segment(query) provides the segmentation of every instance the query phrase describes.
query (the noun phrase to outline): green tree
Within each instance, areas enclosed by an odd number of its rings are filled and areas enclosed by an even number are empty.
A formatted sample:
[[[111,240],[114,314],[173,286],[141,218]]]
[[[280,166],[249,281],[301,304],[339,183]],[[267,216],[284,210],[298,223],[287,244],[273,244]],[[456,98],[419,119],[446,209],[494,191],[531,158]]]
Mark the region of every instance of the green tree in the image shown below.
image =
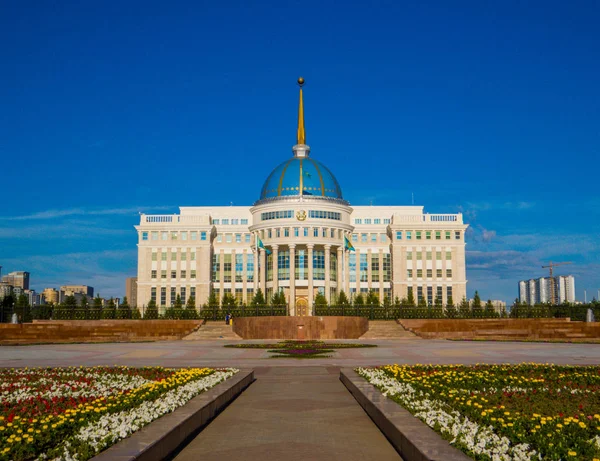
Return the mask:
[[[486,318],[492,318],[497,317],[496,312],[493,305],[491,300],[488,300],[485,305],[485,307],[484,314]]]
[[[451,296],[450,298],[449,296],[445,311],[445,315],[446,317],[451,319],[456,318],[458,314],[457,310],[452,301],[452,300]]]
[[[100,297],[99,292],[95,298],[94,297],[93,304],[93,308],[97,309],[101,309],[102,307],[102,300]]]
[[[437,297],[436,298],[434,301],[434,307],[438,308],[442,308],[443,305],[442,300],[441,298]]]
[[[427,303],[424,296],[420,296],[422,297],[419,299],[417,307],[422,308],[428,308]]]
[[[175,302],[173,307],[176,309],[177,309],[181,310],[183,306],[181,298],[179,294],[177,294]]]
[[[195,306],[195,301],[194,297],[190,296],[187,301],[185,308],[185,318],[190,319],[197,319],[198,317],[198,313]]]
[[[414,307],[415,305],[415,298],[414,300],[413,290],[409,289],[408,291],[408,295],[406,299],[406,305],[410,307]]]
[[[236,301],[234,297],[229,293],[225,293],[223,296],[221,303],[222,308],[228,308],[235,307],[236,305]]]
[[[65,298],[63,302],[63,307],[71,309],[73,309],[77,307],[77,301],[74,295],[70,295],[66,297]]]
[[[367,305],[374,306],[379,306],[379,297],[377,293],[373,290],[370,290],[367,295],[366,302]]]
[[[89,305],[87,296],[85,295],[84,294],[81,298],[79,307],[83,310],[87,309]]]
[[[278,291],[273,294],[271,301],[271,305],[277,307],[285,306],[287,303],[284,292],[282,291]]]
[[[131,318],[132,314],[131,310],[128,303],[127,297],[124,297],[118,308],[116,313],[116,317],[120,319],[127,319]]]
[[[150,300],[150,301],[147,306],[144,313],[144,319],[158,319],[158,310],[157,305],[155,300]]]
[[[30,308],[28,297],[24,294],[18,295],[15,305],[15,312],[17,315],[19,322],[26,322],[31,321]]]
[[[458,313],[460,318],[470,318],[471,316],[471,311],[468,300],[464,296],[458,308]]]
[[[348,306],[351,304],[350,303],[344,291],[342,290],[341,290],[338,296],[337,303],[340,306]]]
[[[208,304],[209,308],[213,308],[213,309],[219,306],[220,303],[215,291],[213,290],[212,289],[209,295],[208,302]]]
[[[114,319],[116,316],[116,307],[114,299],[111,297],[104,308],[102,310],[102,318],[105,319]]]
[[[326,307],[328,304],[326,298],[323,294],[319,292],[315,297],[314,302],[315,306],[320,307]]]
[[[258,288],[253,297],[251,303],[252,306],[263,306],[266,304],[264,295],[261,289],[259,288]]]
[[[364,304],[364,299],[362,293],[358,293],[354,298],[354,303],[353,301],[354,306],[363,306]]]
[[[479,318],[483,317],[483,312],[481,300],[477,290],[475,292],[474,297],[472,303],[471,313],[473,318]]]
[[[404,297],[401,301],[400,299],[397,295],[394,299],[394,308],[399,308],[404,304],[405,300]]]

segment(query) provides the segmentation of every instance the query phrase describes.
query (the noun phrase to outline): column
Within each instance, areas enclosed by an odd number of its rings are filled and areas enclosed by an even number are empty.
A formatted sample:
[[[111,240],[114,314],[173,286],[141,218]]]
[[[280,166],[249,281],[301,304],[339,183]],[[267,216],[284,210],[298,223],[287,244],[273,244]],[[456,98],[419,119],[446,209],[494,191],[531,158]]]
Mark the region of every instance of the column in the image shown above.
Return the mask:
[[[221,249],[219,254],[220,264],[220,289],[219,298],[220,296],[219,303],[222,299],[224,294],[224,249]]]
[[[378,256],[379,260],[379,297],[380,303],[383,303],[385,294],[384,293],[384,285],[383,260],[383,249],[381,248],[380,247]]]
[[[247,296],[247,257],[248,259],[247,249],[243,249],[242,264],[243,264],[242,273],[243,280],[242,287],[243,293],[242,297],[242,301],[245,305],[246,304],[248,303]]]
[[[372,288],[372,250],[368,248],[367,253],[367,272],[368,290],[370,291]]]
[[[278,289],[278,245],[272,245],[271,248],[272,248],[273,266],[273,294],[277,293]]]
[[[234,300],[236,296],[235,292],[235,289],[237,285],[236,280],[236,273],[235,269],[236,267],[235,254],[235,249],[231,249],[231,269],[232,267],[231,276],[231,294],[234,298]]]
[[[314,298],[313,275],[313,252],[314,244],[307,244],[308,253],[307,258],[308,256],[308,300],[309,312],[313,313],[312,312],[313,303]]]
[[[260,285],[259,285],[262,292],[266,300],[266,253],[264,249],[260,249],[259,251],[260,265]]]
[[[290,260],[290,277],[289,281],[290,285],[289,296],[289,314],[294,317],[295,313],[295,244],[289,244]]]
[[[343,288],[349,300],[350,298],[349,282],[350,278],[349,265],[349,260],[350,252],[346,252],[344,256],[344,275],[345,273],[344,282],[344,286]]]
[[[355,250],[356,258],[356,280],[355,284],[356,286],[356,291],[355,295],[358,295],[360,292],[361,279],[360,260],[360,249],[356,248]]]
[[[331,245],[324,245],[325,253],[325,295],[328,305],[330,302],[330,265],[330,257]]]
[[[342,265],[343,255],[343,251],[344,251],[342,246],[338,246],[337,251],[337,291],[338,297],[340,292],[340,291],[344,290],[344,288],[342,284],[345,279],[345,277],[343,274],[343,270],[344,270]]]

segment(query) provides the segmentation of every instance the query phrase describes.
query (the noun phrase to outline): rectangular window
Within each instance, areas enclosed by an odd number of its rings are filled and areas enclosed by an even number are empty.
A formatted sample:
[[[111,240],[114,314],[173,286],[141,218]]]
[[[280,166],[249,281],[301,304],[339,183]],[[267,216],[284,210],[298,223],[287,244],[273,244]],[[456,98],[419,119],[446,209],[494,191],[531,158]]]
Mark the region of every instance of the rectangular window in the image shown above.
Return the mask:
[[[447,295],[447,302],[449,305],[449,301],[453,300],[452,291],[452,287],[450,286],[448,286],[446,290],[447,292],[446,297]]]
[[[176,232],[171,232],[171,239],[173,240],[177,240],[178,238],[178,233]]]
[[[232,255],[230,254],[224,254],[224,260],[223,264],[224,274],[224,280],[222,280],[226,283],[232,281]]]
[[[437,251],[436,254],[436,260],[442,260],[442,253],[441,251]]]
[[[416,239],[419,240],[422,238],[422,231],[416,231]]]
[[[432,269],[428,269],[427,268],[426,273],[427,278],[432,278],[432,276],[433,278]]]
[[[186,270],[181,270],[180,276],[183,280],[184,279],[187,277],[187,273]]]
[[[148,232],[142,232],[142,239],[143,241],[147,241],[148,239]]]
[[[356,218],[354,221],[355,224],[362,224],[362,219],[360,218]]]
[[[435,234],[435,238],[436,240],[440,240],[441,238],[441,231],[436,231]]]
[[[432,260],[432,253],[431,251],[427,251],[426,254],[426,260]]]
[[[379,258],[377,254],[375,254],[371,256],[371,281],[374,282],[379,282],[380,277],[379,270]]]
[[[151,260],[153,261],[157,261],[157,254],[158,253],[154,252],[152,254]]]
[[[367,282],[368,280],[368,269],[367,254],[360,254],[360,281],[363,282]]]
[[[299,229],[300,228],[296,227],[294,229],[294,237],[299,237]]]
[[[175,304],[176,300],[176,289],[175,287],[171,287],[170,292],[170,303],[172,307]]]
[[[303,230],[303,235],[304,237],[308,237],[309,233],[309,229],[306,227],[304,227]]]
[[[197,236],[198,232],[196,231],[191,231],[190,234],[190,238],[192,241],[196,241],[197,240]]]
[[[406,238],[407,240],[411,240],[412,238],[412,231],[406,231]]]
[[[196,294],[196,288],[194,287],[190,287],[190,298],[192,298],[195,302]]]
[[[245,243],[250,243],[251,241],[251,234],[245,234]]]
[[[420,285],[418,288],[417,286],[417,302],[420,302],[423,298],[423,289]]]
[[[267,234],[267,235],[269,239],[272,238],[272,229],[268,229]]]
[[[239,223],[239,219],[234,218],[234,219],[231,220],[231,224],[234,225],[238,225]]]
[[[181,240],[183,241],[187,241],[188,233],[186,231],[182,231],[181,234]]]
[[[252,254],[247,254],[246,267],[246,271],[247,281],[249,282],[253,282],[254,280],[254,255]]]
[[[168,238],[168,232],[164,231],[162,231],[161,234],[161,240],[166,241]]]
[[[387,253],[388,254],[384,254],[383,263],[383,282],[390,282],[391,280],[391,254]]]
[[[330,238],[333,238],[331,239],[335,238],[335,231],[336,230],[332,229],[330,231]]]
[[[235,281],[238,282],[243,282],[243,254],[236,254],[235,257]]]
[[[452,255],[451,251],[447,251],[446,254],[446,260],[450,260],[452,259]]]
[[[371,234],[371,242],[377,242],[377,234]]]
[[[322,237],[325,238],[327,237],[327,228],[322,228]]]
[[[455,231],[455,238],[456,240],[460,240],[461,239],[461,235],[460,231]]]
[[[451,231],[445,231],[445,239],[448,240],[451,238]]]
[[[407,256],[407,260],[411,260],[413,259],[413,255],[412,251],[408,251],[406,254]]]
[[[381,223],[381,219],[379,218],[375,218],[374,220],[374,224],[379,224]]]
[[[278,253],[277,269],[278,273],[278,280],[290,280],[290,254],[289,250],[283,250]]]
[[[413,276],[413,270],[411,269],[407,269],[407,278],[412,278]]]
[[[248,219],[241,219],[241,224],[244,225],[248,225]]]
[[[356,242],[354,243],[358,242],[358,234],[352,234],[352,242]]]
[[[202,233],[201,231],[201,236],[200,240],[202,241],[206,241],[207,237],[207,233],[203,231]]]
[[[167,277],[167,271],[165,270],[161,270],[161,279],[166,279]]]
[[[370,226],[371,222],[371,218],[365,218],[364,220],[364,224],[369,224]]]
[[[439,285],[436,289],[436,300],[439,300],[440,304],[442,301],[442,287],[440,286]]]
[[[242,241],[242,235],[240,234],[235,234],[235,239],[236,243],[241,243]]]
[[[217,235],[216,239],[217,243],[221,243],[222,241],[222,234],[217,234]]]
[[[220,224],[220,220],[218,219],[213,219],[212,221],[213,225],[218,225]]]
[[[181,287],[180,292],[180,297],[182,302],[185,303],[186,301],[186,289],[185,287]]]
[[[390,224],[390,222],[391,222],[389,218],[384,218],[383,223],[386,224]]]
[[[177,272],[174,270],[172,270],[171,273],[171,279],[176,279],[177,277]]]
[[[213,254],[212,280],[214,282],[219,282],[220,280],[220,255],[218,254]]]
[[[290,235],[290,229],[288,228],[284,228],[284,237],[289,237]]]
[[[222,225],[229,225],[229,219],[222,219],[221,222]]]
[[[151,287],[151,300],[155,302],[156,302],[156,287]]]
[[[436,277],[438,278],[442,278],[443,274],[442,273],[442,269],[436,269]]]
[[[314,237],[318,237],[319,235],[319,228],[314,228],[313,231],[313,235]]]
[[[433,287],[429,286],[427,288],[427,301],[428,305],[432,305],[433,303]]]
[[[277,228],[276,231],[276,238],[280,238],[281,236],[280,228]]]
[[[160,304],[161,306],[165,306],[166,304],[166,287],[161,287],[161,295]]]
[[[190,255],[190,259],[191,261],[195,261],[196,259],[196,254],[195,252],[191,252]]]
[[[364,234],[361,234],[361,242],[365,243],[366,241],[367,243],[367,237],[368,237],[366,233],[362,233]]]
[[[382,243],[386,243],[387,239],[387,235],[385,234],[380,234],[380,240]]]
[[[422,253],[421,251],[417,251],[416,254],[416,260],[422,260]]]
[[[181,254],[181,261],[186,261],[187,259],[187,253],[186,251],[182,251]]]
[[[402,238],[402,231],[397,231],[396,234],[396,238],[397,240],[401,240]]]
[[[151,277],[152,279],[156,279],[157,277],[157,270],[152,270],[151,273]]]
[[[452,269],[446,269],[446,277],[448,278],[452,278]]]
[[[171,254],[171,261],[177,261],[177,253],[176,251],[172,251]]]
[[[432,235],[431,231],[426,231],[426,239],[429,240],[431,239]]]
[[[226,243],[232,243],[232,234],[225,234],[226,239]]]
[[[196,277],[196,270],[191,270],[190,273],[190,278],[195,279]]]
[[[156,231],[152,231],[151,234],[151,238],[153,241],[157,241],[158,239],[158,232]]]
[[[422,278],[423,274],[423,273],[422,269],[417,269],[417,278]]]
[[[162,252],[161,255],[161,260],[163,261],[167,261],[167,252]]]

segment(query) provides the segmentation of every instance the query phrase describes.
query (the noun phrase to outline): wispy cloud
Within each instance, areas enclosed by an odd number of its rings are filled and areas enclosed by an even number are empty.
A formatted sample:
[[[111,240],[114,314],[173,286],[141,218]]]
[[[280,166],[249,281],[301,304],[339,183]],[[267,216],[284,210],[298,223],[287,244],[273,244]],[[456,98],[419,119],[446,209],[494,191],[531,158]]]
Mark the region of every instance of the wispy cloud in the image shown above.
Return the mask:
[[[172,210],[176,208],[172,206],[131,206],[133,207],[117,208],[93,209],[82,208],[58,209],[54,209],[37,212],[31,214],[5,217],[0,217],[0,220],[14,221],[29,220],[45,220],[61,218],[71,216],[94,216],[117,215],[129,215],[141,212],[150,212]]]

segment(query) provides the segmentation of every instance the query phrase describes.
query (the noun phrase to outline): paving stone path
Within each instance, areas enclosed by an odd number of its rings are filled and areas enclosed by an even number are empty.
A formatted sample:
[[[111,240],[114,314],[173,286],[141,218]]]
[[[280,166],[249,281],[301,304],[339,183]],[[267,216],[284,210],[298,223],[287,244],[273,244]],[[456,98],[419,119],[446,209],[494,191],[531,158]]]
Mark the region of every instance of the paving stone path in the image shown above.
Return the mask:
[[[218,460],[303,460],[342,460],[346,461],[379,460],[402,460],[398,454],[340,381],[338,367],[311,367],[268,367],[255,369],[256,381],[247,389],[176,456],[175,461]]]

